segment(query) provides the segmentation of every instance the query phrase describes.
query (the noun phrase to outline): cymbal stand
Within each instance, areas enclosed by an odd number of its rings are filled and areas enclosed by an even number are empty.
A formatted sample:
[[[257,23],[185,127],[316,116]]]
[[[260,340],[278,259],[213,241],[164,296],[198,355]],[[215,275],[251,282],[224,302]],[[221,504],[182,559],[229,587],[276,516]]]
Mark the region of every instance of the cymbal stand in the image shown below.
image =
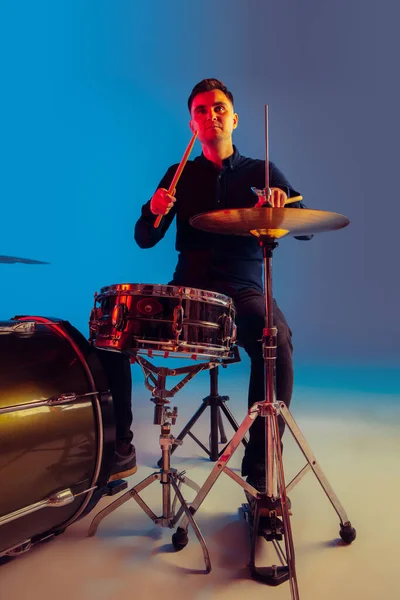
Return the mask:
[[[308,471],[312,470],[340,519],[340,536],[345,543],[350,543],[356,538],[356,533],[350,522],[344,509],[329,483],[305,439],[284,403],[275,399],[275,374],[277,339],[277,328],[273,326],[272,283],[272,259],[273,251],[278,244],[273,237],[255,231],[263,250],[264,276],[264,290],[266,306],[266,325],[263,331],[262,342],[265,367],[265,383],[266,399],[253,405],[191,504],[190,513],[194,516],[222,472],[226,474],[243,488],[249,501],[251,548],[250,562],[249,566],[252,577],[267,584],[277,586],[285,581],[289,581],[292,600],[300,600],[296,573],[294,548],[287,494],[302,478]],[[265,452],[266,464],[266,491],[261,493],[245,481],[227,466],[232,456],[257,417],[265,418],[266,440]],[[286,487],[278,423],[278,415],[281,416],[306,459],[307,463]],[[255,563],[256,544],[258,535],[263,535],[267,541],[273,541],[280,550],[281,562],[287,562],[281,566],[257,567]],[[188,543],[188,522],[185,515],[173,537],[173,543],[176,549],[183,549]],[[284,536],[285,552],[277,544]]]
[[[186,522],[191,525],[201,546],[207,573],[211,570],[211,563],[207,546],[189,507],[182,494],[181,489],[182,484],[185,484],[196,492],[200,490],[199,486],[187,477],[184,472],[178,473],[176,469],[171,468],[171,451],[177,441],[171,433],[171,426],[175,424],[177,416],[177,406],[171,410],[167,407],[172,397],[197,374],[204,370],[215,368],[221,361],[217,359],[191,366],[174,369],[153,366],[147,359],[136,355],[136,360],[140,365],[144,373],[146,386],[152,393],[151,401],[155,403],[153,423],[162,427],[159,439],[162,453],[160,471],[154,472],[137,485],[125,493],[95,516],[90,526],[88,536],[94,536],[101,521],[119,507],[130,499],[134,499],[154,523],[163,527],[174,528],[185,513]],[[162,485],[162,516],[157,516],[143,500],[139,493],[155,481],[159,481]],[[170,390],[166,389],[166,376],[186,375],[184,378]],[[180,508],[176,511],[177,502],[181,503]],[[172,501],[171,494],[172,490],[175,494]]]

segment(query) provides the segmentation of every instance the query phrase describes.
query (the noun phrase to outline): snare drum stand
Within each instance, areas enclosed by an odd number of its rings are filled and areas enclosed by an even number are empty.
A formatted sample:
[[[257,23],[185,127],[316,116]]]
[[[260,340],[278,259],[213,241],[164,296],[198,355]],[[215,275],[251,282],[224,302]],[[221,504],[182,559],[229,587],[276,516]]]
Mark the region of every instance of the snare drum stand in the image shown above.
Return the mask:
[[[171,454],[183,441],[187,434],[200,446],[209,457],[211,461],[216,462],[224,451],[224,448],[219,451],[219,438],[221,444],[227,444],[228,440],[225,433],[222,417],[224,415],[235,432],[238,430],[239,426],[231,412],[225,404],[230,398],[227,396],[221,396],[218,391],[218,376],[219,366],[214,366],[210,371],[210,394],[204,398],[200,406],[176,438],[172,447]],[[208,407],[210,408],[210,424],[209,449],[193,434],[191,430]],[[240,361],[239,352],[237,346],[233,346],[233,358],[227,359],[222,363],[222,367],[226,368],[227,364]],[[243,439],[242,442],[245,447],[247,444],[247,440]],[[161,467],[161,461],[157,464]]]
[[[259,241],[263,250],[264,268],[264,291],[266,307],[266,320],[262,338],[262,343],[265,366],[265,383],[266,399],[253,405],[249,410],[247,415],[191,504],[190,513],[193,517],[213,486],[220,474],[224,472],[243,488],[248,500],[245,510],[249,524],[251,543],[250,569],[252,577],[270,585],[278,585],[289,579],[292,600],[299,600],[293,540],[290,522],[290,515],[287,496],[287,491],[295,486],[309,469],[313,471],[340,519],[340,536],[345,543],[350,543],[355,539],[356,533],[349,520],[344,509],[326,478],[305,439],[284,403],[275,399],[275,371],[277,340],[277,329],[273,324],[272,293],[272,259],[273,251],[278,244],[275,239],[266,235],[259,235]],[[265,448],[266,480],[266,491],[262,494],[227,467],[228,462],[257,417],[265,418],[266,443]],[[285,482],[278,422],[280,414],[307,461],[307,463],[286,487]],[[268,541],[273,541],[282,566],[259,567],[255,565],[256,544],[258,536],[262,536]],[[184,517],[174,536],[173,543],[177,549],[183,549],[188,543],[188,517]],[[277,543],[284,537],[286,554]]]
[[[144,373],[146,386],[152,393],[151,401],[155,403],[153,423],[161,426],[160,443],[162,454],[160,471],[154,472],[133,488],[121,496],[96,515],[90,526],[88,536],[94,536],[101,521],[119,507],[130,499],[134,499],[154,523],[163,527],[174,528],[185,513],[186,522],[191,525],[200,544],[202,549],[207,573],[211,571],[211,563],[207,547],[203,537],[193,517],[190,509],[181,492],[181,485],[185,484],[197,492],[201,491],[200,487],[185,475],[185,471],[178,473],[176,469],[171,468],[171,450],[179,441],[175,439],[171,433],[171,426],[175,424],[177,413],[177,406],[170,410],[167,406],[173,396],[197,374],[204,370],[215,369],[221,361],[217,359],[191,366],[174,369],[153,366],[147,359],[140,356],[135,356],[135,360],[139,363]],[[162,516],[157,516],[138,494],[155,481],[159,481],[162,485]],[[187,374],[171,391],[166,389],[166,377],[179,375]],[[171,486],[175,495],[171,503]],[[175,512],[177,500],[180,504],[180,508]],[[181,547],[176,545],[174,534],[173,541],[175,547]],[[149,384],[150,379],[153,385]]]

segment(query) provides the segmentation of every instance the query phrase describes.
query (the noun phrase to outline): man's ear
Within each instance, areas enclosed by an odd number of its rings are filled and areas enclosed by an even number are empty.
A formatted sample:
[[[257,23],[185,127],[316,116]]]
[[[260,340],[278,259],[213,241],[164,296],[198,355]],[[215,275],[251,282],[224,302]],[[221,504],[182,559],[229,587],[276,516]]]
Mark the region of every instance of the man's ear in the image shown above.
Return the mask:
[[[189,126],[193,134],[196,130],[196,128],[195,128],[192,120],[189,121]]]
[[[233,118],[233,129],[236,129],[238,125],[238,122],[239,118],[237,113],[234,113]]]

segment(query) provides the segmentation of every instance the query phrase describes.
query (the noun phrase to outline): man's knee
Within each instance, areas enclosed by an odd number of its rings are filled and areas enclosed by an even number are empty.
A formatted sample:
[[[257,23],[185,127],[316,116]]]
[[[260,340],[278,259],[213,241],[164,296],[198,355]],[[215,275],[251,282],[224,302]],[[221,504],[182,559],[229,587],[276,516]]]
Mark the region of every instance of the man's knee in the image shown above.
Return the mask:
[[[282,322],[276,325],[278,330],[277,341],[277,346],[283,348],[286,346],[290,349],[291,353],[293,351],[292,338],[292,332],[286,322]]]

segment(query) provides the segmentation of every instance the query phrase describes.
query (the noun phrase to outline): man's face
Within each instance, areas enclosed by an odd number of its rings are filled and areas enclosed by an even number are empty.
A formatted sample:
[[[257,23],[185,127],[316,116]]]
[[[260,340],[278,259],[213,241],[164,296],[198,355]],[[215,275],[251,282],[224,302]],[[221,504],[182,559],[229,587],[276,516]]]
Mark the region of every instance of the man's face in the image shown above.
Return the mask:
[[[234,112],[232,104],[225,94],[220,90],[214,90],[203,92],[196,95],[192,102],[190,126],[192,132],[198,131],[198,138],[201,143],[213,145],[217,141],[231,139],[233,130],[237,127],[238,119],[238,115]]]

